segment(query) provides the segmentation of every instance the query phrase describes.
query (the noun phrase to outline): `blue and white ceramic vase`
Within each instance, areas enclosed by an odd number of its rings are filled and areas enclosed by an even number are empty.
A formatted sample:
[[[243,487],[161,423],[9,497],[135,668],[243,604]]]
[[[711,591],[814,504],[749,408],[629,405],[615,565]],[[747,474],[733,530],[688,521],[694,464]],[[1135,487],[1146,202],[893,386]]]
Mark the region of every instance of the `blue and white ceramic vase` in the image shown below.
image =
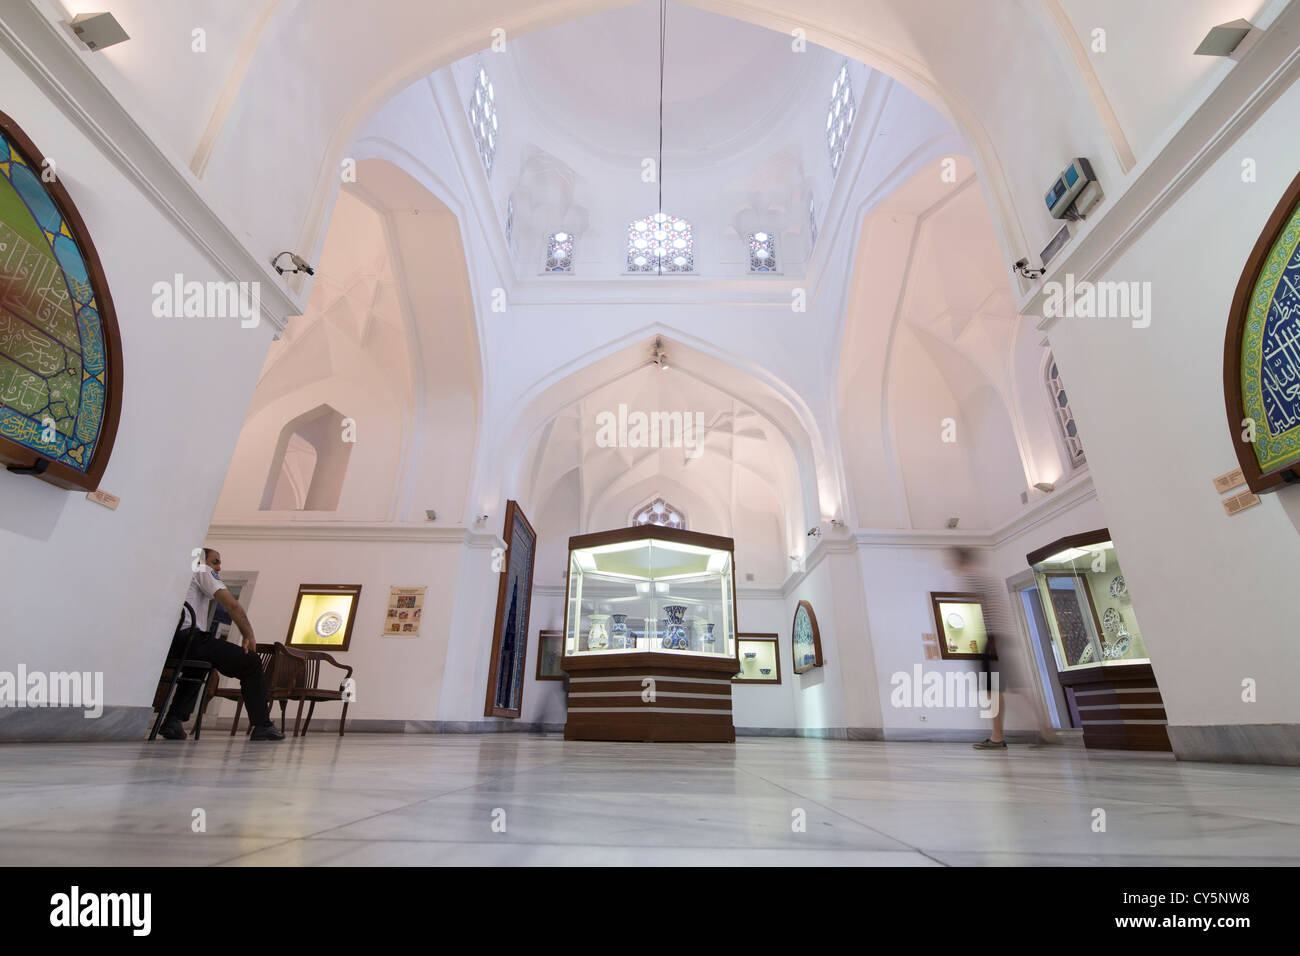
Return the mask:
[[[714,628],[714,624],[697,619],[694,621],[695,635],[701,650],[705,653],[713,653],[715,645],[713,632]]]
[[[662,609],[667,616],[668,623],[665,628],[665,635],[662,642],[662,648],[688,650],[687,628],[684,622],[685,615],[688,609],[685,605],[666,606]]]
[[[624,614],[612,614],[611,632],[614,647],[619,648],[635,647],[635,639],[629,634],[626,622],[628,615]]]

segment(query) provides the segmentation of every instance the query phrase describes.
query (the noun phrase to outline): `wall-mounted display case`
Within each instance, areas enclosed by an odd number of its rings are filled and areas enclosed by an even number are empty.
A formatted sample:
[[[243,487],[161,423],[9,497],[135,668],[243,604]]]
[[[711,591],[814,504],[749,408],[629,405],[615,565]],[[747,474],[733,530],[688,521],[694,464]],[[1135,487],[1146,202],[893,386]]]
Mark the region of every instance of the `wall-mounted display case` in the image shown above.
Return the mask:
[[[774,684],[781,684],[781,676],[779,646],[779,638],[777,634],[739,634],[737,641],[739,650],[740,670],[732,680],[737,683]]]
[[[730,680],[740,669],[737,652],[734,577],[734,546],[731,538],[646,525],[570,538],[563,667],[571,675],[567,739],[667,740],[735,740],[731,717]]]
[[[938,648],[942,659],[983,659],[987,650],[987,632],[984,619],[982,601],[978,595],[958,592],[931,592],[932,610],[939,639]]]
[[[1166,714],[1134,608],[1133,599],[1107,528],[1068,536],[1026,556],[1034,575],[1046,635],[1043,643],[1051,649],[1056,676],[1068,704],[1072,724],[1083,729],[1085,746],[1116,749],[1170,750]]]
[[[299,587],[285,642],[289,646],[298,648],[346,651],[349,647],[362,585],[303,584]]]

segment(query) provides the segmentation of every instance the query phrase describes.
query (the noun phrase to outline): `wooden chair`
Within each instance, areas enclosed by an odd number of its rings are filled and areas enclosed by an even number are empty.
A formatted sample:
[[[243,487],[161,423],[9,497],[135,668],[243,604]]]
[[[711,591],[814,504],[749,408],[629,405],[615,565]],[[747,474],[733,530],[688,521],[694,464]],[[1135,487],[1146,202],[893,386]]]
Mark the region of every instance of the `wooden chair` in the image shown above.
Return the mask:
[[[339,663],[330,655],[324,652],[296,650],[279,643],[275,646],[278,657],[274,667],[274,685],[270,692],[271,699],[281,701],[282,713],[287,701],[297,700],[298,704],[293,736],[300,736],[299,728],[304,703],[310,703],[306,720],[301,726],[301,735],[306,736],[317,702],[341,701],[343,705],[338,734],[343,737],[349,701],[343,697],[343,683],[352,677],[353,667]],[[327,662],[346,673],[337,690],[319,687],[321,661]]]
[[[213,698],[218,698],[235,701],[237,705],[229,736],[234,736],[242,713],[243,703],[241,686],[237,683],[235,685],[226,687],[217,686],[205,699],[204,706]],[[256,649],[264,675],[265,686],[269,689],[272,685],[274,677],[273,667],[276,660],[275,644],[258,643]],[[283,731],[285,719],[286,701],[281,700],[281,731]]]
[[[154,698],[158,716],[153,724],[148,740],[154,741],[164,721],[178,683],[199,683],[206,689],[214,670],[213,665],[207,661],[189,659],[188,655],[195,636],[194,628],[195,612],[189,603],[185,601],[172,640],[184,629],[187,614],[189,619],[191,633],[179,658],[166,658],[160,684],[165,681],[165,690],[161,687]],[[201,698],[198,707],[198,713],[192,736],[197,741],[200,736],[204,707]]]

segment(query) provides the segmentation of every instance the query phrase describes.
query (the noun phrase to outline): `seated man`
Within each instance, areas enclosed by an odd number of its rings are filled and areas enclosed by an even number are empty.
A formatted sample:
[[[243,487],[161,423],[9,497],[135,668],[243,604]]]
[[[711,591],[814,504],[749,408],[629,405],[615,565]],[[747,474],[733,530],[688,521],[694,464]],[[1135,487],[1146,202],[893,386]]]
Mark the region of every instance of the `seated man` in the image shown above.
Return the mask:
[[[195,611],[195,628],[181,630],[174,638],[169,654],[172,659],[186,654],[186,643],[195,631],[187,655],[189,659],[210,661],[220,674],[240,679],[243,700],[253,727],[251,738],[255,740],[281,740],[285,737],[271,722],[261,662],[257,654],[254,633],[245,611],[216,576],[221,567],[220,553],[204,548],[204,564],[193,574],[185,599]],[[183,723],[190,715],[201,688],[197,683],[178,684],[174,699],[160,732],[166,739],[186,739]],[[228,642],[216,640],[201,629],[208,619],[210,603],[214,598],[228,613],[240,631],[243,639],[242,649]]]

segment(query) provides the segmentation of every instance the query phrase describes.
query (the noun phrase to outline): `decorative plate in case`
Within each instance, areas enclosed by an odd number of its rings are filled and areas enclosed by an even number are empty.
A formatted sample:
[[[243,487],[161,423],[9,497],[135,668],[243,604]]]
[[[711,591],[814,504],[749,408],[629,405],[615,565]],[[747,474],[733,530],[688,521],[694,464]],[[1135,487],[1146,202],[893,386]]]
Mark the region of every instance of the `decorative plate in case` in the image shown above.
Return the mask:
[[[1112,597],[1117,598],[1121,597],[1127,594],[1127,589],[1125,580],[1122,575],[1118,575],[1111,582],[1109,588],[1109,592]]]
[[[1114,632],[1123,625],[1123,621],[1119,611],[1115,608],[1107,608],[1103,614],[1102,619],[1102,624],[1106,631],[1110,632]]]

